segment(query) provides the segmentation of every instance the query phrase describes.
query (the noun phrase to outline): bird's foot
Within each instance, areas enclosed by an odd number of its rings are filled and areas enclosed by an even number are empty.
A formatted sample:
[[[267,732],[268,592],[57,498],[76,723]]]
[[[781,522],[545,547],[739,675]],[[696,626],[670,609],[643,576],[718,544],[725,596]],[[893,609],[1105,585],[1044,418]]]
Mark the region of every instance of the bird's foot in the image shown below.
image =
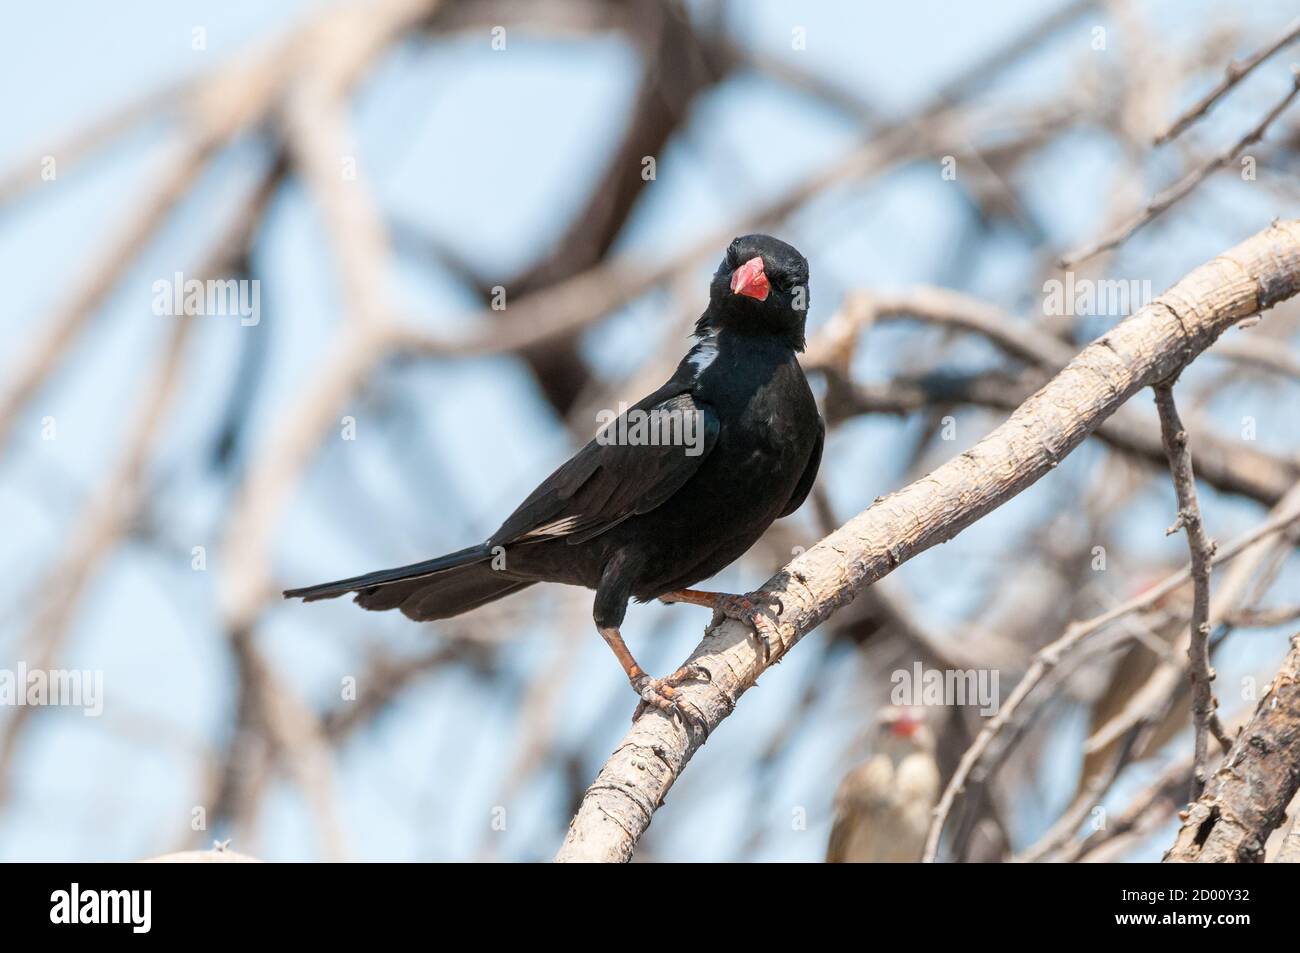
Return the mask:
[[[674,716],[680,716],[684,713],[679,706],[680,698],[677,690],[683,683],[694,680],[711,681],[711,673],[705,667],[692,663],[688,663],[662,679],[656,679],[644,673],[634,676],[628,681],[641,700],[633,716],[633,721],[637,720],[648,706],[658,709]]]
[[[757,591],[748,594],[738,595],[719,593],[714,606],[715,614],[715,624],[725,618],[737,620],[753,628],[762,647],[764,663],[770,661],[776,648],[784,646],[776,618],[785,609],[779,596],[763,591]]]

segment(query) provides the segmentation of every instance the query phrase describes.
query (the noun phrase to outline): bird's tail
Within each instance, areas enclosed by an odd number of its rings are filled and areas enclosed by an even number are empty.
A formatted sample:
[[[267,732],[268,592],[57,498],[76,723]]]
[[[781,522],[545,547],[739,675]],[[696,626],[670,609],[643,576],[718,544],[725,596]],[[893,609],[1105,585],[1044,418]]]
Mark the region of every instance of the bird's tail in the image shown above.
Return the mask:
[[[284,591],[285,598],[300,598],[309,602],[355,592],[355,601],[364,608],[374,610],[399,609],[414,620],[435,620],[455,616],[529,586],[533,582],[510,577],[491,567],[492,552],[487,545],[483,544],[423,562],[313,586]]]

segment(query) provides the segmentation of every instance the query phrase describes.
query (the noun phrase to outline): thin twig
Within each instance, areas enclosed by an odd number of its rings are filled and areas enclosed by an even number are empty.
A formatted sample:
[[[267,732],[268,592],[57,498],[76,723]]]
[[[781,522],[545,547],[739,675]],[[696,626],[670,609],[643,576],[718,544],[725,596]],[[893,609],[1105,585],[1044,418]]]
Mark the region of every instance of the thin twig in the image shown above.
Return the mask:
[[[52,670],[67,638],[78,602],[100,564],[128,530],[145,497],[147,465],[172,408],[172,397],[180,380],[185,346],[194,321],[178,315],[166,330],[161,356],[134,418],[121,461],[106,476],[103,488],[78,515],[68,547],[36,587],[36,605],[32,608],[30,624],[20,650],[33,670]],[[7,798],[14,757],[23,728],[39,708],[21,704],[12,708],[0,732],[0,802]]]
[[[1225,621],[1229,625],[1235,628],[1272,628],[1300,620],[1300,605],[1291,605],[1267,608],[1248,608],[1229,615]]]
[[[172,396],[179,382],[185,342],[195,322],[184,315],[174,315],[156,375],[145,394],[118,468],[105,479],[103,494],[89,503],[76,522],[76,533],[65,554],[49,571],[36,590],[43,603],[36,612],[25,644],[43,669],[52,665],[61,649],[81,594],[98,566],[127,532],[145,504],[146,469],[170,409]],[[197,273],[205,278],[224,275],[247,247],[277,182],[271,170],[256,189],[252,189],[208,252]],[[18,738],[33,708],[19,705],[5,723],[0,736],[0,801],[7,795],[6,782]]]
[[[993,741],[1011,723],[1024,699],[1066,657],[1092,636],[1123,617],[1152,605],[1191,578],[1192,568],[1190,563],[1139,595],[1092,619],[1071,625],[1062,636],[1037,652],[1024,676],[995,716],[986,724],[959,763],[936,807],[923,861],[932,862],[936,856],[943,827],[957,797],[962,791],[968,778],[990,749]],[[1300,494],[1291,505],[1212,556],[1213,565],[1226,563],[1262,539],[1286,529],[1300,519]]]
[[[1046,373],[1055,373],[1073,357],[1075,349],[1061,339],[978,298],[945,288],[921,286],[895,293],[859,292],[850,295],[809,349],[803,365],[825,371],[830,387],[826,404],[829,416],[868,412],[906,413],[937,404],[970,403],[1009,411],[1017,407],[1046,379],[1030,371],[1016,378],[987,374],[964,378],[947,372],[916,379],[897,379],[875,390],[848,382],[848,368],[862,331],[876,323],[906,319],[980,335],[1008,356]],[[1300,477],[1300,471],[1292,461],[1252,448],[1201,428],[1196,432],[1194,463],[1200,478],[1220,491],[1242,494],[1272,507]],[[1166,461],[1157,423],[1124,408],[1100,427],[1095,436],[1116,448],[1147,460],[1163,469]],[[1214,355],[1239,342],[1219,340],[1207,355]],[[1274,354],[1286,353],[1274,346]]]
[[[1286,528],[1285,534],[1269,539],[1262,534],[1242,550],[1241,555],[1224,575],[1211,600],[1209,616],[1212,631],[1231,613],[1252,601],[1248,591],[1249,583],[1261,569],[1279,554],[1295,545],[1294,532],[1288,528],[1296,513],[1300,513],[1300,484],[1296,484],[1273,509],[1266,524],[1276,526],[1280,521]],[[1139,722],[1153,718],[1153,713],[1165,710],[1168,701],[1187,677],[1185,665],[1161,663],[1145,682],[1130,694],[1124,708],[1095,731],[1085,744],[1085,752],[1102,750]],[[1190,632],[1184,632],[1175,645],[1177,656],[1185,656],[1190,640]],[[1216,566],[1225,560],[1220,552],[1213,561]],[[1190,572],[1182,578],[1190,578]]]
[[[1249,146],[1259,141],[1272,123],[1291,103],[1300,91],[1300,73],[1297,73],[1288,92],[1265,116],[1260,122],[1235,143],[1197,167],[1173,185],[1156,195],[1143,210],[1095,242],[1068,254],[1059,261],[1062,268],[1072,268],[1102,252],[1116,247],[1188,194],[1213,173],[1233,161]]]
[[[1168,535],[1184,529],[1190,550],[1193,597],[1188,654],[1193,697],[1192,708],[1194,731],[1194,776],[1191,799],[1195,800],[1203,790],[1208,770],[1210,732],[1217,723],[1212,685],[1214,676],[1209,659],[1209,632],[1210,574],[1215,546],[1205,532],[1199,505],[1188,442],[1173,396],[1173,381],[1166,381],[1153,388],[1165,446],[1178,504],[1177,518],[1167,531]],[[1219,724],[1215,733],[1226,749],[1230,744]]]
[[[1040,861],[1069,841],[1092,810],[1106,795],[1135,754],[1145,743],[1144,735],[1149,734],[1150,726],[1142,726],[1132,729],[1105,768],[1089,781],[1066,810],[1039,840],[1014,858],[1013,862],[1031,863]]]
[[[1047,859],[1057,862],[1076,862],[1085,861],[1107,844],[1145,832],[1155,822],[1162,822],[1172,815],[1173,808],[1184,803],[1187,786],[1193,774],[1192,758],[1188,757],[1173,761],[1145,788],[1136,795],[1121,813],[1103,827],[1082,840],[1071,843]]]
[[[1234,88],[1255,69],[1278,52],[1300,39],[1300,19],[1293,21],[1278,39],[1243,60],[1230,62],[1226,68],[1224,78],[1204,96],[1169,125],[1165,130],[1155,137],[1154,143],[1161,146],[1179,135],[1203,116],[1221,99]]]

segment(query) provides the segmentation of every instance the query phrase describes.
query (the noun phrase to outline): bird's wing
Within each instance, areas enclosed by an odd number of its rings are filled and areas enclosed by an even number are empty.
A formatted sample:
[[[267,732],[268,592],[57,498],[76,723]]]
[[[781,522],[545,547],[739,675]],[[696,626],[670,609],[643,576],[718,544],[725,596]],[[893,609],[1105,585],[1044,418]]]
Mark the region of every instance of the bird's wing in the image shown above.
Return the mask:
[[[598,436],[543,482],[503,524],[489,542],[491,546],[563,538],[574,545],[604,533],[627,518],[653,510],[671,497],[696,471],[716,443],[720,425],[715,409],[672,381],[625,413],[609,427],[636,427],[632,411],[659,412],[658,420],[678,420],[677,435],[686,439],[653,444],[631,440],[602,441]],[[633,433],[609,429],[606,434]]]
[[[779,515],[783,518],[790,515],[799,509],[805,501],[814,483],[819,467],[823,451],[825,432],[825,424],[819,414],[817,420],[818,432],[815,443],[803,473],[788,502]]]
[[[889,807],[894,780],[894,767],[887,756],[877,755],[847,773],[836,790],[833,801],[833,825],[828,844],[826,862],[831,863],[861,862],[868,859],[873,838],[879,838],[880,832],[873,829],[877,818]]]
[[[848,844],[852,830],[852,819],[847,813],[837,812],[834,816],[832,829],[829,837],[825,863],[847,863],[848,851]]]

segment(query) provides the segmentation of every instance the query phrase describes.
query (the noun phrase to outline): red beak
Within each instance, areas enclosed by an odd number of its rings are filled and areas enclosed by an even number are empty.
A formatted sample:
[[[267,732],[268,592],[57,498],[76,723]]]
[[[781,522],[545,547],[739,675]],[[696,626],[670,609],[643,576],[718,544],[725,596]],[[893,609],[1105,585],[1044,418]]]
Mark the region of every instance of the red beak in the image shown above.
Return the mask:
[[[730,288],[733,293],[741,294],[761,301],[765,300],[768,295],[770,288],[768,280],[764,272],[764,264],[761,256],[756,256],[743,264],[734,271],[731,279]]]
[[[919,719],[908,717],[900,717],[889,725],[890,732],[896,736],[906,738],[912,738],[922,725]]]

